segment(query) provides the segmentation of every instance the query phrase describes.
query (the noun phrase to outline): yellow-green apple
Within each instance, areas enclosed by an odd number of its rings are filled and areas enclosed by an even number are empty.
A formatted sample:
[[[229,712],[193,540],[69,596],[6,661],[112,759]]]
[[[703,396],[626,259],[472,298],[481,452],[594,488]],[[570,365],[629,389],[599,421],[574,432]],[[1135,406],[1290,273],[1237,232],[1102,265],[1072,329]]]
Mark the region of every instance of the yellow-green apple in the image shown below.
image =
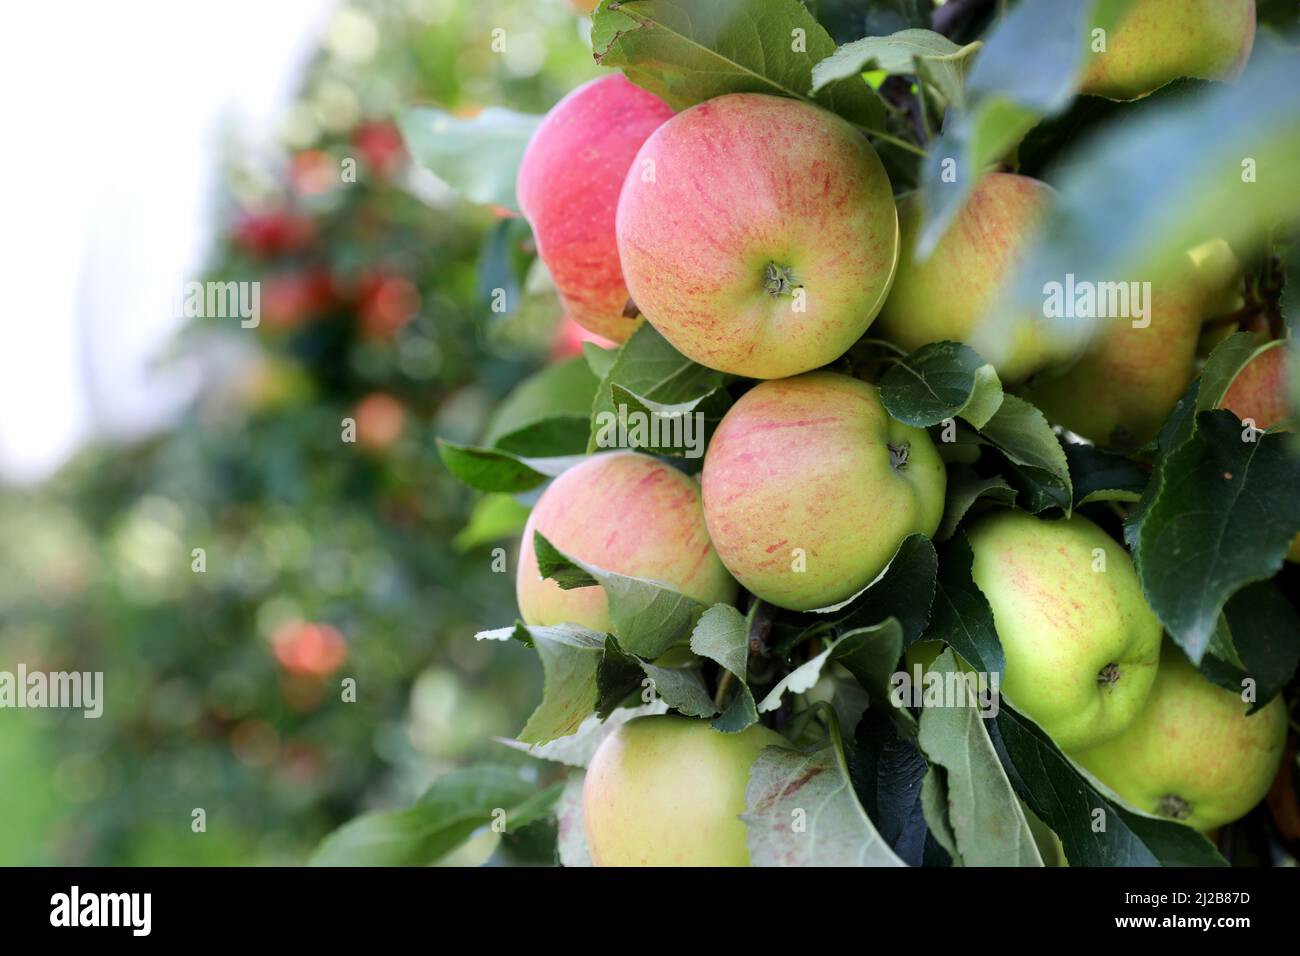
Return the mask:
[[[1204,322],[1215,314],[1235,274],[1217,262],[1218,240],[1196,246],[1163,280],[1147,283],[1120,281],[1113,286],[1131,288],[1143,303],[1144,315],[1138,316],[1133,299],[1126,295],[1115,302],[1129,301],[1128,313],[1100,319],[1092,339],[1072,366],[1048,369],[1035,377],[1024,392],[1052,421],[1096,443],[1123,448],[1138,447],[1153,438],[1194,377],[1198,344]],[[1099,309],[1104,301],[1099,283],[1094,304]]]
[[[814,369],[838,358],[863,334],[878,312],[893,279],[898,253],[898,222],[888,175],[868,141],[848,123],[823,109],[792,99],[745,93],[720,96],[685,110],[657,129],[643,144],[624,182],[617,213],[618,247],[627,286],[639,310],[681,353],[711,368],[755,378],[781,378]]]
[[[816,372],[788,379],[762,382],[742,396],[720,422],[706,452],[702,480],[705,519],[716,550],[731,573],[755,595],[780,607],[803,610],[833,605],[865,587],[883,570],[904,538],[914,532],[933,535],[942,516],[946,483],[944,466],[927,432],[890,418],[874,386],[835,372]]]
[[[586,329],[618,342],[626,341],[639,322],[625,315],[629,297],[619,264],[614,225],[619,192],[632,160],[647,137],[674,112],[654,95],[630,83],[622,74],[612,74],[590,82],[570,92],[550,110],[529,141],[520,165],[516,190],[522,212],[531,224],[539,255],[548,268],[567,315]]]
[[[1105,744],[1070,754],[1077,762],[1140,810],[1177,820],[1200,831],[1209,830],[1240,818],[1263,799],[1279,766],[1285,744],[1287,715],[1280,697],[1252,715],[1241,694],[1218,687],[1201,675],[1172,642],[1166,642],[1155,683],[1141,713],[1123,734]]]
[[[1005,283],[1017,267],[1050,200],[1051,188],[1038,180],[1013,174],[993,173],[982,178],[930,256],[920,263],[913,256],[921,212],[920,193],[911,193],[899,199],[901,251],[897,276],[877,322],[882,336],[911,351],[931,342],[947,340],[970,344],[993,363],[1003,381],[1016,382],[1045,367],[1071,357],[1072,349],[1041,316],[1027,315],[1009,322],[987,315]]]
[[[1009,509],[981,519],[967,534],[973,554],[972,577],[989,603],[1005,657],[1005,674],[1000,688],[1010,703],[1041,726],[1063,750],[1088,748],[1121,734],[1138,715],[1153,683],[1160,654],[1161,626],[1144,599],[1139,581],[1127,552],[1100,528],[1079,514],[1063,520],[1047,520]]]
[[[1105,51],[1091,49],[1080,92],[1124,101],[1141,97],[1180,77],[1227,79],[1237,75],[1250,55],[1255,35],[1256,15],[1254,0],[1134,0],[1106,38]]]
[[[611,630],[607,596],[601,586],[562,590],[553,580],[540,577],[534,546],[534,532],[539,532],[565,555],[616,573],[652,579],[707,605],[734,600],[736,585],[713,550],[703,519],[698,481],[652,457],[634,452],[611,452],[593,456],[562,473],[546,488],[532,511],[524,529],[516,579],[517,604],[525,622],[532,625],[577,624],[600,632]]]
[[[588,847],[595,866],[749,866],[745,824],[739,818],[745,809],[745,794],[752,765],[764,746],[789,746],[778,733],[756,724],[735,735],[716,731],[705,721],[667,715],[633,718],[603,739],[587,769],[583,790],[583,811]]]
[[[1251,420],[1254,428],[1265,430],[1287,423],[1294,418],[1295,412],[1289,407],[1285,360],[1285,340],[1278,340],[1271,343],[1252,358],[1241,368],[1218,403],[1218,407],[1230,410],[1242,421]],[[1296,537],[1290,548],[1287,557],[1289,561],[1300,562],[1300,536]]]

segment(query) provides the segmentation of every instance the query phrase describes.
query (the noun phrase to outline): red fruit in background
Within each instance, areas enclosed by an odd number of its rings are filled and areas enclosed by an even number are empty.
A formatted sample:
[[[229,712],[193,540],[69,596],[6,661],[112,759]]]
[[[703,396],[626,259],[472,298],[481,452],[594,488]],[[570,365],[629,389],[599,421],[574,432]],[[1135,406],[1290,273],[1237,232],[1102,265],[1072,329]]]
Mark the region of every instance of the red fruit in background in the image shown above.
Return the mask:
[[[290,179],[296,192],[305,196],[317,196],[327,192],[340,182],[340,165],[329,153],[319,150],[304,150],[294,155],[291,162]]]
[[[357,405],[352,415],[356,425],[356,438],[359,445],[373,451],[380,452],[387,450],[400,438],[405,422],[405,409],[399,400],[387,393],[375,392],[364,397]]]
[[[583,354],[583,342],[590,342],[604,348],[616,347],[616,343],[584,328],[567,315],[560,322],[550,356],[553,361],[558,361]]]
[[[231,234],[234,243],[249,253],[262,258],[270,258],[291,252],[306,244],[313,237],[314,229],[311,219],[301,214],[282,209],[278,210],[240,213]]]
[[[521,209],[532,226],[539,254],[548,268],[566,312],[582,327],[620,343],[626,340],[638,324],[623,315],[628,299],[615,238],[615,215],[620,191],[637,151],[648,136],[674,114],[670,107],[652,94],[633,85],[618,73],[587,83],[566,96],[552,108],[531,138],[522,160],[516,188]]]
[[[400,133],[394,124],[384,121],[364,123],[356,129],[352,137],[353,144],[359,151],[367,166],[386,176],[391,176],[400,170],[406,161],[404,144]]]
[[[421,302],[421,296],[417,288],[405,277],[393,275],[371,275],[362,280],[359,306],[361,327],[364,334],[373,337],[390,337],[418,312]]]
[[[329,273],[321,268],[308,271],[275,273],[261,280],[260,302],[262,323],[271,328],[287,329],[299,326],[333,301],[334,295],[333,280]]]
[[[343,635],[331,625],[294,620],[280,625],[272,635],[272,649],[277,660],[283,668],[291,674],[322,678],[331,674],[341,667],[347,656],[347,646]]]
[[[1265,430],[1287,419],[1290,413],[1288,406],[1284,343],[1279,341],[1254,357],[1237,373],[1218,406],[1230,410],[1241,420],[1251,419],[1257,429]]]

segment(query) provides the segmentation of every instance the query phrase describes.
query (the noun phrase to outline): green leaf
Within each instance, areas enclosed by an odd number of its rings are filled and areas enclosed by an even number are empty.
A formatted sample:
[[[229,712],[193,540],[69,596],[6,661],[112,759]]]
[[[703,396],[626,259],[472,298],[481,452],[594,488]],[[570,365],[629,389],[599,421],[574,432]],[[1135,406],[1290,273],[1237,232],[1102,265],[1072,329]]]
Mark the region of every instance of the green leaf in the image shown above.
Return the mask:
[[[888,36],[870,36],[841,46],[831,55],[814,66],[812,74],[814,93],[832,82],[850,78],[872,69],[880,70],[890,75],[921,75],[946,102],[958,107],[962,106],[965,75],[970,65],[970,57],[982,46],[978,41],[961,47],[942,35],[928,29],[903,29]]]
[[[1149,473],[1131,459],[1092,445],[1070,442],[1065,445],[1065,452],[1069,465],[1073,488],[1075,507],[1098,501],[1138,501],[1149,479]]]
[[[1251,332],[1237,332],[1218,344],[1207,360],[1202,371],[1195,405],[1197,412],[1213,409],[1219,406],[1234,380],[1246,365],[1264,351],[1279,346],[1283,343],[1263,341],[1259,335]]]
[[[1213,641],[1201,665],[1201,672],[1221,687],[1240,693],[1246,678],[1254,679],[1256,692],[1250,712],[1254,713],[1271,701],[1290,681],[1300,663],[1300,621],[1294,608],[1277,587],[1270,582],[1263,581],[1248,585],[1232,596],[1225,606],[1219,630],[1226,648],[1219,648]]]
[[[1128,0],[1040,0],[1011,7],[988,36],[965,82],[967,109],[950,117],[942,136],[933,143],[922,168],[923,220],[918,240],[918,259],[928,257],[966,200],[982,173],[1005,155],[1042,118],[1061,114],[1072,100],[1078,79],[1085,68],[1088,30],[1095,23],[1109,27]]]
[[[526,523],[530,508],[508,494],[495,493],[482,496],[475,502],[466,526],[453,538],[452,545],[455,550],[463,553],[485,544],[513,537],[520,532]]]
[[[1291,541],[1300,530],[1300,460],[1288,454],[1285,435],[1253,432],[1254,441],[1245,440],[1249,431],[1227,410],[1197,413],[1195,434],[1169,454],[1164,466],[1164,482],[1144,514],[1135,539],[1134,558],[1147,600],[1169,633],[1193,662],[1201,662],[1226,601],[1245,585],[1272,577],[1281,566]]]
[[[1020,476],[1029,486],[1028,491],[1039,493],[1044,500],[1064,509],[1068,514],[1072,506],[1073,496],[1069,465],[1060,442],[1043,415],[1035,406],[1016,396],[1006,394],[996,413],[981,430],[981,435],[1001,452],[1017,469]]]
[[[612,416],[616,420],[618,416],[618,407],[612,390],[616,385],[642,403],[650,402],[668,406],[700,400],[724,385],[724,374],[693,362],[681,355],[648,323],[643,323],[622,347],[598,389],[591,409],[592,423],[588,452],[598,451],[597,437],[603,424]]]
[[[855,734],[846,754],[855,791],[868,815],[884,840],[905,863],[914,866],[939,863],[937,854],[927,851],[927,827],[922,804],[922,781],[930,767],[914,741],[899,735],[886,714],[870,709],[851,725],[841,722],[839,726],[856,726]]]
[[[945,341],[925,345],[891,367],[880,380],[880,396],[891,416],[900,421],[919,427],[928,427],[960,415],[979,430],[987,425],[1003,403],[1002,387],[994,368],[984,361],[975,350],[963,344]]]
[[[599,381],[583,357],[574,357],[546,367],[523,381],[502,401],[493,414],[483,438],[483,444],[488,447],[499,446],[523,454],[534,454],[513,448],[501,440],[554,418],[567,421],[573,418],[588,418]],[[583,447],[579,447],[576,452],[565,450],[562,454],[582,453]],[[584,425],[584,446],[586,441]]]
[[[400,111],[398,121],[408,152],[415,161],[430,170],[460,194],[473,202],[498,205],[517,212],[520,208],[514,192],[518,169],[528,142],[542,118],[490,106],[471,119],[462,119],[433,107],[413,107]]]
[[[834,53],[836,43],[798,0],[713,0],[707,3],[693,3],[688,0],[628,0],[602,5],[593,16],[592,47],[598,64],[622,68],[628,78],[680,110],[720,95],[744,92],[770,94],[815,102],[864,129],[882,130],[885,110],[877,94],[859,77],[834,81],[810,96],[813,65]]]
[[[970,866],[1040,866],[1044,865],[1018,799],[999,761],[972,691],[968,700],[955,706],[925,707],[921,715],[918,743],[928,758],[946,770],[947,814],[963,864]],[[961,674],[951,651],[944,651],[931,666],[930,671],[941,675]],[[970,690],[964,680],[950,686]]]
[[[459,445],[439,438],[437,444],[440,457],[451,473],[460,480],[471,487],[488,492],[516,493],[534,488],[582,460],[584,456],[578,455],[547,458],[524,457],[500,450]]]
[[[654,454],[702,458],[709,439],[731,404],[730,395],[720,387],[687,401],[670,404],[661,403],[635,394],[617,383],[610,383],[611,397],[616,412],[600,412],[594,417],[598,425],[590,440],[600,449],[623,448],[641,449]]]
[[[493,738],[496,742],[536,758],[577,768],[585,768],[606,736],[628,721],[640,716],[664,714],[668,708],[663,700],[655,700],[636,707],[617,708],[605,721],[594,713],[587,716],[574,734],[554,739],[542,744],[530,744],[507,738]]]
[[[523,458],[552,458],[585,456],[589,437],[589,419],[585,413],[577,416],[555,416],[531,423],[498,438],[496,442],[496,449]]]
[[[561,865],[567,867],[588,867],[593,866],[586,840],[583,812],[583,786],[585,777],[584,773],[572,773],[566,781],[557,805],[557,850]]]
[[[1030,809],[1061,838],[1067,860],[1073,866],[1220,866],[1227,865],[1209,841],[1198,832],[1181,824],[1145,815],[1127,808],[1111,794],[1104,794],[1092,778],[1081,773],[1033,722],[1014,711],[1004,700],[995,722],[1000,742],[999,752],[1012,784]]]
[[[498,820],[503,810],[506,832],[514,832],[547,815],[561,793],[561,785],[539,790],[537,784],[522,777],[515,768],[480,766],[450,773],[435,782],[416,805],[408,809],[367,814],[345,824],[323,840],[311,859],[312,866],[422,866],[432,864],[462,844],[476,831]]]
[[[742,816],[747,828],[751,863],[756,866],[901,866],[905,865],[880,836],[854,793],[837,729],[824,746],[809,753],[775,747],[765,747],[753,765],[746,793],[746,811]]]
[[[968,466],[957,464],[948,468],[947,492],[944,515],[935,536],[936,541],[945,541],[951,538],[964,518],[978,500],[987,499],[995,503],[1007,506],[1014,505],[1017,492],[999,474],[986,478],[981,477]]]
[[[736,608],[723,604],[716,604],[702,615],[691,636],[690,647],[694,653],[714,661],[736,678],[736,689],[726,709],[713,723],[715,729],[728,733],[736,733],[757,722],[758,714],[752,693],[747,683],[747,667],[749,652],[749,622]]]
[[[704,605],[657,582],[615,573],[576,559],[559,551],[541,533],[535,533],[535,546],[541,575],[555,580],[564,589],[597,585],[605,589],[613,629],[623,650],[652,661],[674,646],[685,643],[705,609]]]
[[[929,831],[952,859],[954,865],[962,865],[956,838],[948,812],[949,800],[945,773],[941,767],[932,767],[923,779],[921,789],[921,803],[924,815]]]
[[[605,348],[591,342],[584,342],[582,346],[583,350],[583,357],[592,373],[598,381],[603,380],[608,373],[619,353],[619,348]]]
[[[927,640],[940,640],[951,646],[969,664],[978,671],[1001,676],[1005,673],[1005,659],[995,627],[991,606],[972,578],[973,553],[964,533],[951,538],[940,550],[938,584],[930,626],[923,637]]]

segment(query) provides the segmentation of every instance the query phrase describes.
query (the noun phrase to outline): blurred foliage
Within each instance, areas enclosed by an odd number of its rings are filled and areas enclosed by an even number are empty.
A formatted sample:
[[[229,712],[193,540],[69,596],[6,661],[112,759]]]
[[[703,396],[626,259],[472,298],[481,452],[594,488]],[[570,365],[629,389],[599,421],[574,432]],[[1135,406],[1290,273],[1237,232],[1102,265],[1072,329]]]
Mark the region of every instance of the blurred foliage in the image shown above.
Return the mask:
[[[428,103],[463,117],[502,103],[538,113],[595,71],[580,16],[564,1],[354,0],[333,12],[275,147],[231,141],[223,228],[205,279],[261,283],[261,326],[213,318],[192,320],[166,359],[201,370],[201,393],[169,432],[134,445],[88,450],[45,487],[0,496],[0,649],[5,669],[104,671],[105,716],[86,720],[79,711],[0,710],[0,863],[157,864],[294,863],[304,861],[323,834],[363,811],[408,803],[432,780],[472,758],[519,761],[490,738],[514,735],[539,694],[540,672],[526,648],[476,645],[472,634],[513,600],[510,576],[491,572],[491,542],[514,523],[454,541],[475,501],[438,463],[432,435],[476,440],[490,408],[553,349],[555,309],[497,316],[482,293],[521,259],[507,244],[527,241],[527,232],[456,199],[445,185],[407,163],[390,114],[399,104]],[[510,31],[504,53],[490,48],[497,27]],[[191,832],[194,809],[206,811],[206,833]],[[356,703],[342,700],[346,678],[356,680]],[[355,442],[344,441],[345,419],[355,420]]]

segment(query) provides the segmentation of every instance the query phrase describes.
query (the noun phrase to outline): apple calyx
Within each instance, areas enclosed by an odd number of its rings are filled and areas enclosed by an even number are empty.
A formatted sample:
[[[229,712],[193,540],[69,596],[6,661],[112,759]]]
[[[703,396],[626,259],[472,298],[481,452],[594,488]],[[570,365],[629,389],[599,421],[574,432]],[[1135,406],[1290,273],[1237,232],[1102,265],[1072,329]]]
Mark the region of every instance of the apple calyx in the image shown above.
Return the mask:
[[[793,294],[794,290],[801,287],[794,277],[793,271],[790,267],[781,265],[775,262],[769,261],[764,268],[764,290],[774,297]]]
[[[1167,794],[1161,797],[1157,808],[1160,815],[1177,820],[1184,820],[1191,816],[1191,805],[1183,798],[1175,794]]]
[[[895,444],[891,442],[886,444],[890,454],[890,463],[892,468],[896,471],[902,471],[906,466],[909,458],[910,450],[910,442],[904,442]]]
[[[1107,687],[1113,685],[1118,681],[1121,675],[1120,669],[1118,663],[1111,662],[1106,665],[1098,672],[1097,681],[1100,686]]]
[[[633,299],[629,297],[622,311],[622,317],[632,320],[634,320],[640,316],[640,310]]]

